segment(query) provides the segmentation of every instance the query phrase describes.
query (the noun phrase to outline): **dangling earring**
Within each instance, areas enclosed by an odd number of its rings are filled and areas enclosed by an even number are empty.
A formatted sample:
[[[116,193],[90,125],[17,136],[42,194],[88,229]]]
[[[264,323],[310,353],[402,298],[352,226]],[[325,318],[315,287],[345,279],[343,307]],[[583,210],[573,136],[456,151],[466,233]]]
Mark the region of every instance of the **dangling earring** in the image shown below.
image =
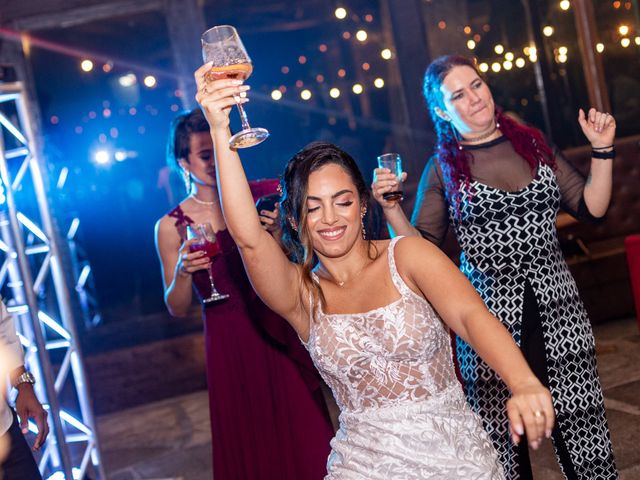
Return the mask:
[[[292,216],[287,216],[288,220],[291,227],[296,233],[298,232],[298,228],[297,224],[295,220]]]
[[[192,185],[190,174],[183,166],[182,169],[182,174],[187,194],[190,194]]]
[[[364,215],[365,217],[367,211],[366,207],[364,207],[361,212],[361,223],[362,239],[365,240],[367,239],[366,234],[366,228],[364,222]]]

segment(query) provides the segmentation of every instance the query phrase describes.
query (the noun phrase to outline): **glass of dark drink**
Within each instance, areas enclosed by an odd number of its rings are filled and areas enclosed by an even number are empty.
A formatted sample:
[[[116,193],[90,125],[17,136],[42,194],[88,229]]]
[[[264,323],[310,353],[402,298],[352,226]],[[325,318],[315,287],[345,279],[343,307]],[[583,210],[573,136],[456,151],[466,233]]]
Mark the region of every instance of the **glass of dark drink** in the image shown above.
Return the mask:
[[[403,187],[401,179],[402,173],[402,164],[400,155],[396,153],[386,153],[377,157],[379,168],[384,168],[389,169],[391,173],[396,175],[398,181],[396,189],[385,193],[383,195],[384,200],[389,201],[399,201],[403,200]]]
[[[229,295],[218,292],[214,284],[212,272],[212,265],[215,257],[221,254],[221,250],[212,227],[210,223],[192,224],[187,227],[187,239],[195,238],[197,240],[190,247],[190,252],[203,251],[210,259],[210,267],[207,269],[211,287],[211,293],[209,297],[202,299],[203,303],[210,303],[228,299]]]
[[[207,81],[223,78],[246,80],[251,74],[253,69],[251,61],[235,28],[228,25],[222,25],[213,27],[203,33],[201,38],[204,63],[213,62],[212,67],[205,77]],[[240,104],[238,97],[236,105],[239,111],[242,124],[242,130],[231,137],[229,141],[230,146],[234,148],[245,148],[259,144],[269,136],[268,130],[261,128],[251,128],[244,107]]]

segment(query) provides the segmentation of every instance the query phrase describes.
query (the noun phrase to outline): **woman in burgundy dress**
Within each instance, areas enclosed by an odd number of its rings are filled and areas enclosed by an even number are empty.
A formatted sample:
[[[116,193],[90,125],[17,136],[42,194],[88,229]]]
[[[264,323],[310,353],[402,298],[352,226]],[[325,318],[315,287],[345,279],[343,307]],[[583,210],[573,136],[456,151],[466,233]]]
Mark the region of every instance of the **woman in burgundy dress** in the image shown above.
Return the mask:
[[[230,297],[225,300],[203,304],[203,312],[212,437],[214,475],[216,480],[237,479],[285,480],[290,479],[321,479],[326,471],[326,460],[333,431],[322,396],[319,377],[292,329],[261,302],[254,292],[246,276],[238,250],[227,230],[221,210],[216,183],[213,146],[208,125],[200,110],[196,109],[174,119],[168,146],[168,160],[182,171],[189,196],[156,223],[156,243],[163,274],[165,302],[172,316],[185,316],[191,304],[193,288],[201,300],[210,296],[211,285],[207,271],[210,259],[201,252],[189,252],[194,240],[187,240],[187,225],[210,223],[221,251],[211,266],[216,289]],[[273,224],[274,213],[262,216],[266,229]]]

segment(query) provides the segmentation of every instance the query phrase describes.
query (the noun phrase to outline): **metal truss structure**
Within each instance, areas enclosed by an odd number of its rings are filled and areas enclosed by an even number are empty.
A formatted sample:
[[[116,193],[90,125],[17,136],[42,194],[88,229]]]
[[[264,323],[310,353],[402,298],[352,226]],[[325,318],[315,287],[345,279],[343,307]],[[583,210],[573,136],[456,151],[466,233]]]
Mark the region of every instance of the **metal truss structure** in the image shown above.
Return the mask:
[[[59,235],[51,215],[47,196],[46,165],[39,155],[34,136],[33,123],[24,86],[21,82],[0,83],[0,178],[2,185],[0,192],[0,288],[11,291],[13,298],[7,302],[9,311],[14,314],[21,339],[26,351],[26,364],[37,378],[36,392],[49,414],[50,433],[39,460],[39,468],[45,479],[58,480],[87,479],[106,479],[100,457],[99,446],[70,296],[60,251],[60,241],[69,241],[70,261],[76,283],[73,287],[78,294],[85,322],[94,323],[96,316],[91,297],[84,289],[90,274],[90,267],[79,260],[74,240],[78,220],[73,220],[65,238]]]

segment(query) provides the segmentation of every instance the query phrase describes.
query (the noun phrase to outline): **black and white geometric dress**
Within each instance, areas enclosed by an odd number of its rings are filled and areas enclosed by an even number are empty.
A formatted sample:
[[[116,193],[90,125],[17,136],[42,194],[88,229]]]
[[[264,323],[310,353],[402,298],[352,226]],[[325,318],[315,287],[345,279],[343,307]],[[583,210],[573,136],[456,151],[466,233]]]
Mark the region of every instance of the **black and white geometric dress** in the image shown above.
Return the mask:
[[[564,260],[557,237],[555,223],[563,194],[572,191],[580,178],[574,170],[567,176],[568,165],[559,162],[560,175],[548,166],[539,166],[535,177],[520,183],[520,188],[505,190],[495,187],[501,180],[484,177],[486,184],[473,177],[470,193],[460,187],[461,202],[458,214],[447,202],[448,216],[462,250],[460,268],[481,296],[489,309],[507,327],[537,375],[551,390],[557,419],[553,440],[562,470],[568,478],[590,479],[618,479],[613,457],[601,388],[596,367],[594,336],[575,283]],[[509,393],[505,385],[465,341],[457,338],[457,355],[468,401],[481,418],[498,452],[508,477],[515,480],[520,478],[522,455],[527,456],[527,450],[515,447],[511,442],[505,408]],[[442,220],[444,203],[434,208],[435,193],[444,198],[441,170],[431,165],[432,172],[426,172],[421,186],[430,192],[422,191],[413,223],[428,238],[434,241],[433,230],[441,238],[444,232],[434,227]],[[511,158],[515,152],[504,139],[487,145],[488,150],[503,150]],[[479,177],[492,172],[492,166],[484,169],[475,167]],[[578,211],[585,180],[581,180],[580,201],[574,202]],[[473,151],[476,160],[487,152]],[[495,175],[503,169],[496,165],[493,171]],[[565,191],[559,186],[559,177]]]

